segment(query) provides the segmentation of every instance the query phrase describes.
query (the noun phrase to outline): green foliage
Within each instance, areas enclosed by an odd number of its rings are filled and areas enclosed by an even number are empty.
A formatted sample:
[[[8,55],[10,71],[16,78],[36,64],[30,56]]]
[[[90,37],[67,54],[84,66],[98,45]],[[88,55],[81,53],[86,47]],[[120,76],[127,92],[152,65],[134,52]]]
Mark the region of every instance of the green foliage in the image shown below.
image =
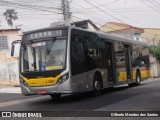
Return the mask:
[[[4,15],[6,20],[9,26],[10,25],[12,29],[13,24],[13,20],[17,20],[18,19],[17,15],[17,11],[16,13],[14,9],[8,9],[2,14]]]
[[[160,46],[155,46],[151,45],[149,48],[149,52],[154,55],[154,53],[156,58],[159,62],[160,60]]]

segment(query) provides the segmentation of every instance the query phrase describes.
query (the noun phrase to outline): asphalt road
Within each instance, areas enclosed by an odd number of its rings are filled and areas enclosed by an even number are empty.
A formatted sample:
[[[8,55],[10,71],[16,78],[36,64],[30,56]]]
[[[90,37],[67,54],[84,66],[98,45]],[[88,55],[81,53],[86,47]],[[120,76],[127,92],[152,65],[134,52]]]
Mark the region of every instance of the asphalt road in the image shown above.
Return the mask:
[[[87,93],[75,95],[71,95],[63,96],[59,101],[55,101],[49,96],[23,96],[20,94],[15,94],[1,93],[0,96],[0,111],[160,111],[160,79],[148,79],[150,80],[143,81],[140,86],[132,87],[125,86],[112,89],[108,89],[104,90],[100,96],[92,96],[91,93]]]

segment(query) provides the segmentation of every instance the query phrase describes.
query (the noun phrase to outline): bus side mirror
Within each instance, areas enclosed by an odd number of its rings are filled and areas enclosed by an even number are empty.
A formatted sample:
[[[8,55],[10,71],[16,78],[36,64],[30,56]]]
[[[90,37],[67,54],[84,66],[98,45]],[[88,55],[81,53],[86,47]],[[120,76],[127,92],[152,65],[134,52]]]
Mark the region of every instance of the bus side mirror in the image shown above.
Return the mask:
[[[18,58],[19,56],[20,48],[21,40],[15,40],[17,41],[13,41],[11,44],[11,56],[15,58]]]

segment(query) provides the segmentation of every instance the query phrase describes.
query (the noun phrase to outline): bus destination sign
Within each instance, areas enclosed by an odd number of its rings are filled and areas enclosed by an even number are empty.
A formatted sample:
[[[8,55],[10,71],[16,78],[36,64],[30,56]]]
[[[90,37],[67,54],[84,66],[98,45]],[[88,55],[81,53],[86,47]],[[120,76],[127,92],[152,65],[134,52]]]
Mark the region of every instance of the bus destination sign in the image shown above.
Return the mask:
[[[27,36],[27,40],[31,40],[44,38],[53,37],[57,37],[66,36],[67,31],[65,30],[53,30],[49,31],[44,31],[40,32],[32,33],[28,35]]]

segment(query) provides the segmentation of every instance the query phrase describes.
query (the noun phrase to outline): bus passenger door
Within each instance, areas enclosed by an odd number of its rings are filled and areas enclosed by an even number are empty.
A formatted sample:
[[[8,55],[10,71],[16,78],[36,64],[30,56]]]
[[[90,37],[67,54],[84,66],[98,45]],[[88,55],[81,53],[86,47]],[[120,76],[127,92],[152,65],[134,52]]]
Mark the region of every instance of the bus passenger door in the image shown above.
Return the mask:
[[[106,53],[105,51],[106,56],[106,60],[105,64],[106,62],[105,67],[106,65],[108,76],[107,74],[108,78],[108,85],[111,86],[109,85],[114,85],[114,76],[113,61],[113,48],[112,43],[105,42],[107,43],[105,43],[106,49]]]
[[[123,46],[125,47],[126,57],[126,74],[127,76],[126,77],[128,82],[131,81],[131,51],[130,53],[131,49],[130,51],[130,46],[128,45]]]

